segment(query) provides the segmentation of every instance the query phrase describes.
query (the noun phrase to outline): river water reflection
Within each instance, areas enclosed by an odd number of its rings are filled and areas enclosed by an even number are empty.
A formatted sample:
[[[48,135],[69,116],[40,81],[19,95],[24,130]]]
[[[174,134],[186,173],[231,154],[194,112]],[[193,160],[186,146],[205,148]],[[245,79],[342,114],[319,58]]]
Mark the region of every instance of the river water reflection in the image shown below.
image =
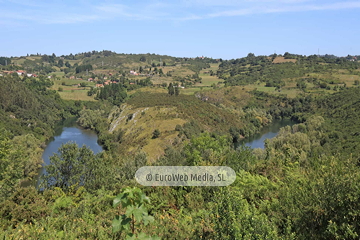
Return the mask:
[[[94,131],[81,128],[76,122],[76,119],[70,119],[63,122],[56,127],[55,134],[53,138],[49,140],[45,149],[43,153],[42,158],[44,162],[44,165],[50,164],[50,156],[54,155],[54,153],[57,153],[58,149],[61,145],[72,141],[76,143],[80,147],[85,145],[91,149],[95,154],[100,152],[104,149],[97,143],[98,138],[96,133]],[[36,181],[38,186],[40,176],[46,173],[45,169],[44,167],[39,170],[39,174]]]
[[[89,147],[95,154],[100,152],[104,149],[97,143],[98,138],[96,133],[94,131],[88,130],[82,128],[76,123],[76,119],[70,119],[65,121],[58,125],[55,131],[55,136],[49,140],[47,145],[43,153],[42,157],[45,165],[50,164],[50,157],[55,153],[57,153],[58,149],[61,145],[71,141],[76,142],[79,147],[85,145]],[[291,126],[297,123],[291,120],[284,119],[282,120],[273,120],[272,124],[263,128],[259,133],[254,135],[251,137],[243,139],[243,140],[235,145],[236,147],[242,144],[249,147],[254,148],[264,148],[264,140],[272,138],[276,136],[279,132],[280,128],[289,125]],[[40,176],[46,173],[44,166],[43,168],[39,169],[39,174],[35,181],[37,187],[39,183]]]
[[[280,130],[280,128],[284,127],[288,125],[291,126],[295,124],[297,124],[297,122],[287,119],[285,119],[279,120],[276,119],[272,121],[271,125],[265,127],[261,129],[259,133],[252,136],[244,139],[238,143],[237,142],[236,147],[242,144],[244,144],[249,147],[254,148],[260,148],[264,149],[265,145],[264,141],[267,139],[270,139],[276,136]]]

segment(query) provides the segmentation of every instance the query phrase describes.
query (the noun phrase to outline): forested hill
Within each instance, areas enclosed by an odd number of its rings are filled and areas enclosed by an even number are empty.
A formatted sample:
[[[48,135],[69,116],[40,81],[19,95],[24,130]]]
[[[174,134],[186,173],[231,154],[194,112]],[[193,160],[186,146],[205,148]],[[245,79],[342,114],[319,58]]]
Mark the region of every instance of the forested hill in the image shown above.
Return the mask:
[[[59,121],[73,117],[77,117],[80,111],[84,108],[100,108],[96,102],[86,102],[66,100],[61,99],[57,91],[48,89],[53,85],[52,81],[44,76],[37,78],[20,77],[16,74],[0,77],[0,140],[1,144],[0,149],[0,169],[1,173],[0,182],[0,193],[6,196],[18,185],[20,181],[28,180],[37,174],[39,166],[42,162],[41,156],[42,150],[40,147],[44,147],[47,140],[54,135],[54,128]],[[10,154],[12,157],[5,158],[2,154]]]
[[[25,70],[28,72],[39,74],[49,74],[53,72],[63,72],[66,74],[77,74],[86,72],[86,70],[90,71],[95,70],[117,70],[128,71],[133,70],[141,73],[147,69],[166,66],[174,66],[177,64],[187,64],[191,65],[200,60],[207,63],[217,63],[219,60],[203,57],[199,58],[179,57],[146,53],[147,54],[125,54],[105,50],[101,51],[94,51],[65,55],[57,56],[54,54],[50,55],[42,54],[31,54],[26,56],[6,58],[1,56],[0,63],[3,70],[16,70],[20,69]],[[195,72],[196,67],[194,67]]]
[[[38,79],[32,78],[22,79],[16,76],[0,77],[0,111],[1,115],[0,126],[15,135],[20,135],[26,133],[34,133],[38,136],[45,136],[49,137],[53,134],[51,129],[55,122],[69,116],[69,112],[66,111],[66,106],[59,96],[56,91],[47,90],[53,83],[45,77]]]
[[[57,91],[47,89],[53,85],[54,82],[44,76],[40,76],[39,78],[29,78],[25,77],[21,78],[16,75],[10,75],[8,76],[0,77],[0,126],[3,130],[7,130],[11,136],[15,136],[30,133],[44,141],[53,135],[53,128],[56,122],[71,117],[76,116],[83,107],[84,103],[77,101],[65,101],[61,99]],[[89,105],[91,103],[85,103]]]
[[[345,152],[348,157],[351,153],[355,157],[360,158],[359,140],[360,134],[360,126],[359,122],[360,116],[360,88],[349,88],[342,92],[333,94],[333,95],[327,97],[323,97],[318,100],[318,105],[319,107],[314,113],[322,114],[327,120],[327,126],[328,136],[324,140],[323,144],[327,146],[328,150],[334,154],[338,153],[345,154]]]
[[[339,58],[331,56],[303,56],[286,53],[282,56],[257,56],[250,54],[244,58],[226,61],[203,58],[175,58],[164,56],[140,55],[123,55],[107,51],[58,56],[32,55],[20,58],[0,58],[3,74],[0,78],[0,239],[140,239],[196,239],[358,239],[360,235],[360,144],[360,112],[359,63],[352,58]],[[134,178],[135,172],[142,166],[179,166],[229,166],[237,173],[236,181],[228,187],[147,187],[139,185]],[[33,186],[23,187],[22,183],[36,175],[40,162],[45,140],[52,136],[55,123],[59,120],[76,117],[82,127],[95,130],[104,149],[103,153],[95,154],[85,146],[80,147],[73,143],[64,144],[53,157],[40,181],[40,189]],[[252,149],[242,146],[234,149],[234,143],[245,137],[252,136],[262,128],[271,124],[273,119],[298,119],[298,124],[282,128],[277,136],[265,141],[265,149]]]
[[[224,61],[220,64],[217,76],[225,80],[226,85],[245,85],[258,82],[263,83],[268,87],[275,87],[280,88],[286,85],[289,80],[296,80],[295,84],[304,89],[308,85],[314,85],[321,88],[332,87],[344,83],[338,75],[345,74],[344,70],[349,71],[349,74],[358,75],[360,63],[352,58],[336,57],[328,55],[321,56],[313,55],[307,56],[285,53],[283,57],[275,54],[268,56],[257,56],[250,54],[246,57],[237,59]]]

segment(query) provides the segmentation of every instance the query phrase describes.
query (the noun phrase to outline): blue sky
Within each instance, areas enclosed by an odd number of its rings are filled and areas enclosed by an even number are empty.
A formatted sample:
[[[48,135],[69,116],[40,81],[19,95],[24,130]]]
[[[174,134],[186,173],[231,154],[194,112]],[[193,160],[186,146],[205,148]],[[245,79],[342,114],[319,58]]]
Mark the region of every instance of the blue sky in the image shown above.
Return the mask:
[[[96,50],[110,50],[120,53],[152,53],[183,57],[203,56],[227,59],[243,57],[251,52],[257,55],[282,54],[286,52],[307,55],[321,53],[335,54],[339,56],[360,55],[360,45],[357,40],[360,33],[360,1],[334,0],[218,0],[142,0],[106,1],[82,0],[41,1],[37,0],[0,0],[0,56],[19,56],[33,53],[52,54],[58,55]]]

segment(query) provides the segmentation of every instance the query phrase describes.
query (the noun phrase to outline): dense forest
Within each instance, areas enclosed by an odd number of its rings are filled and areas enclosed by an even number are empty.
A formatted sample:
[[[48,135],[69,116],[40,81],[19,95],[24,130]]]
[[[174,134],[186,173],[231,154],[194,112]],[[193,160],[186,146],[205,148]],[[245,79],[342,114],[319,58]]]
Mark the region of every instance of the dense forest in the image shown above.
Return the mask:
[[[182,90],[176,94],[171,94],[168,86],[181,86],[172,82],[163,86],[153,84],[154,77],[147,76],[141,81],[125,81],[125,70],[112,78],[115,83],[90,89],[91,101],[64,99],[52,86],[62,81],[42,75],[35,77],[20,76],[16,73],[0,76],[0,237],[6,239],[263,239],[358,239],[360,235],[360,168],[360,125],[356,123],[360,117],[360,88],[356,83],[346,86],[336,74],[345,72],[353,77],[360,74],[358,62],[330,55],[320,56],[306,56],[286,53],[282,56],[256,56],[250,53],[247,57],[232,60],[196,59],[183,59],[161,56],[166,65],[185,62],[185,68],[199,74],[216,63],[220,67],[212,73],[226,84],[187,94]],[[135,173],[141,166],[230,166],[236,173],[236,181],[228,187],[147,187],[139,185],[134,178]],[[46,174],[41,177],[41,186],[22,186],[23,182],[33,179],[42,163],[41,156],[45,144],[54,134],[56,123],[74,117],[83,128],[95,130],[104,151],[95,155],[87,146],[78,146],[74,143],[66,143],[50,158],[51,164],[46,166]],[[94,51],[80,54],[59,57],[53,56],[41,57],[46,66],[68,68],[75,73],[94,70],[90,66],[99,59],[110,58],[108,69],[118,54],[108,51],[98,52]],[[253,135],[274,119],[294,119],[298,124],[282,128],[276,137],[266,140],[264,149],[252,149],[243,145],[235,148],[234,143]],[[290,81],[298,82],[305,90],[294,97],[257,90],[248,91],[245,86],[260,83],[280,89]],[[118,62],[117,66],[133,60],[151,65],[150,58],[160,58],[151,54],[134,55]],[[310,86],[321,88],[323,82],[332,87],[339,86],[335,92],[308,92]],[[164,146],[158,158],[152,158],[151,151],[159,146]],[[83,65],[71,65],[68,61],[83,60]],[[325,75],[332,71],[335,75]]]

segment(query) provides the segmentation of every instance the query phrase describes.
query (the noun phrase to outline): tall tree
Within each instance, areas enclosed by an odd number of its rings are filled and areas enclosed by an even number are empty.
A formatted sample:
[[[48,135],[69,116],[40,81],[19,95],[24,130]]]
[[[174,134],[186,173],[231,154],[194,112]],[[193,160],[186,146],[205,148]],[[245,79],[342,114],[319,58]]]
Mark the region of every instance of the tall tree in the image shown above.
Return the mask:
[[[59,67],[63,67],[64,65],[64,63],[62,59],[59,59],[58,64]]]
[[[177,86],[175,88],[175,96],[178,96],[180,92],[180,88],[181,87]]]
[[[45,167],[47,174],[42,176],[42,186],[48,188],[59,187],[67,191],[71,186],[80,185],[85,185],[95,176],[92,176],[92,171],[94,166],[94,162],[96,162],[98,157],[92,151],[92,150],[85,146],[79,148],[75,142],[69,142],[71,143],[64,144],[59,148],[58,153],[50,157],[50,164]]]
[[[172,83],[170,83],[168,87],[168,94],[173,95],[174,95],[175,92],[174,87]]]

